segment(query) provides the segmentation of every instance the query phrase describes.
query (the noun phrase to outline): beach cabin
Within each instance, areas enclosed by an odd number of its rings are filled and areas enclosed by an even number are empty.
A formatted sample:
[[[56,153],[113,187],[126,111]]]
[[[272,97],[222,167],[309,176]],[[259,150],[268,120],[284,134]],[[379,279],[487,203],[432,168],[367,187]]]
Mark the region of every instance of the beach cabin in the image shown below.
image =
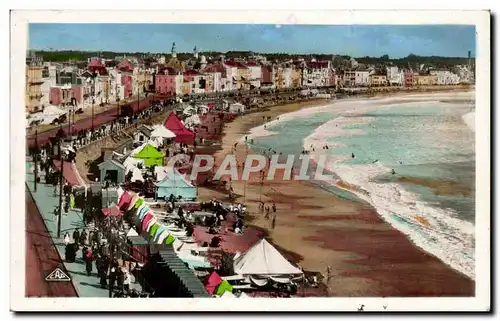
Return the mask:
[[[235,114],[243,113],[245,110],[245,106],[243,104],[239,103],[234,103],[229,106],[229,112],[232,113],[237,113]]]
[[[163,173],[163,178],[155,184],[157,188],[156,195],[157,198],[161,198],[168,199],[170,195],[174,195],[177,199],[179,196],[184,200],[196,200],[197,196],[197,191],[195,186],[194,186],[188,181],[175,169],[170,169]]]
[[[107,178],[111,182],[115,184],[120,184],[124,183],[125,179],[125,166],[117,161],[110,157],[98,165],[100,173],[100,182],[104,182]]]
[[[134,158],[143,160],[146,167],[158,166],[162,166],[163,164],[164,158],[164,154],[159,151],[153,146],[149,144],[145,144],[143,148],[137,153],[133,156]]]
[[[141,144],[147,142],[151,136],[152,129],[147,126],[143,125],[138,128],[138,129],[134,134],[134,143],[137,144]]]
[[[192,144],[195,138],[195,134],[184,125],[181,121],[178,116],[171,112],[164,123],[165,127],[176,135],[175,142],[180,143]]]

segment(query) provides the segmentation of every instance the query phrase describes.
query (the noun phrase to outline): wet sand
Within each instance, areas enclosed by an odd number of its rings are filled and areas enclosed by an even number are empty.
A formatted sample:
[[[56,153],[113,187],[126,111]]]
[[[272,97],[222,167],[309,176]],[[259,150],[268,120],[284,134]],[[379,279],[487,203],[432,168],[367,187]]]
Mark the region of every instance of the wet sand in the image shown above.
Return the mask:
[[[239,195],[238,201],[246,203],[251,213],[248,223],[267,230],[272,241],[281,248],[294,253],[295,257],[301,259],[299,264],[304,270],[321,272],[326,275],[326,267],[331,266],[332,276],[326,283],[329,296],[474,296],[475,282],[449,267],[433,256],[416,247],[401,233],[383,221],[369,204],[345,200],[306,181],[285,181],[281,179],[282,173],[278,173],[273,181],[265,181],[261,184],[257,173],[251,175],[249,181],[232,181],[234,192]],[[273,107],[269,110],[244,115],[224,125],[222,143],[208,148],[204,147],[199,153],[215,153],[217,166],[225,155],[232,153],[233,145],[252,128],[264,123],[263,116],[275,120],[279,115],[315,105],[323,104],[326,102],[306,102]],[[272,219],[265,219],[265,214],[259,212],[258,205],[260,200],[271,206],[274,201],[277,207],[275,228],[271,229]],[[227,199],[227,193],[199,187],[199,200],[204,201],[212,198]],[[236,157],[240,162],[252,151],[243,144],[238,144],[235,151]]]

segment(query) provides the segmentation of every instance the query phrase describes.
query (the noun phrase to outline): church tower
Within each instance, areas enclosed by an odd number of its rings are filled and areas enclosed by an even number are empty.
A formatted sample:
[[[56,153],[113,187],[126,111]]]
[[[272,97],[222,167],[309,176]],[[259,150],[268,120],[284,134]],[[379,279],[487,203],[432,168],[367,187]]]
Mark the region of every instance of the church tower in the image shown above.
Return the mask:
[[[172,45],[171,52],[172,58],[176,58],[177,56],[176,49],[176,45],[174,41]]]
[[[193,50],[194,56],[195,59],[198,60],[198,51],[196,45]]]

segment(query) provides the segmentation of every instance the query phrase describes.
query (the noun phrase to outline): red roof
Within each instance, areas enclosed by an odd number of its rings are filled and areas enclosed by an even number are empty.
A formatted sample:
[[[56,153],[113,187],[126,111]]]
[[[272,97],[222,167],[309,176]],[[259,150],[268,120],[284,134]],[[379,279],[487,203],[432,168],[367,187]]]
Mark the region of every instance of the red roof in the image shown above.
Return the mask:
[[[184,75],[187,76],[195,76],[200,74],[200,73],[194,70],[188,70],[184,72]]]
[[[243,69],[248,69],[248,67],[246,67],[243,63],[239,62],[231,61],[226,61],[225,63],[227,66],[240,68]]]
[[[323,69],[328,68],[328,62],[324,61],[321,61],[317,62],[307,62],[306,67],[307,65],[307,68],[319,69]]]
[[[90,66],[87,68],[90,72],[95,73],[99,73],[99,75],[103,75],[106,76],[108,75],[108,71],[107,71],[106,67],[102,66]]]
[[[193,143],[195,135],[192,131],[185,127],[185,126],[178,117],[174,113],[170,113],[168,117],[164,123],[164,126],[171,131],[176,135],[175,142],[184,143]]]
[[[260,65],[255,62],[248,62],[247,61],[246,66],[255,67],[253,66],[258,66]]]
[[[134,66],[133,65],[130,61],[125,59],[126,60],[121,61],[116,67],[116,69],[123,71],[132,71],[134,70]]]
[[[93,59],[92,58],[88,65],[88,67],[104,67],[104,66],[101,61],[100,59],[96,58]]]
[[[217,65],[212,65],[205,68],[201,70],[201,71],[205,73],[218,72],[224,72],[224,67],[220,64],[215,64]]]
[[[79,186],[80,184],[79,180],[78,179],[78,175],[75,171],[77,170],[72,165],[72,163],[64,161],[66,162],[62,163],[64,164],[63,176],[68,183],[73,186]],[[58,160],[53,160],[53,164],[55,168],[59,171],[61,167],[61,162]]]
[[[118,206],[115,205],[115,206],[108,208],[103,208],[102,211],[103,215],[106,216],[111,216],[113,217],[122,216],[123,214],[118,207]]]
[[[213,271],[208,277],[205,281],[204,284],[205,288],[209,294],[213,294],[217,291],[216,290],[220,283],[222,283],[223,279],[215,272],[217,271]]]

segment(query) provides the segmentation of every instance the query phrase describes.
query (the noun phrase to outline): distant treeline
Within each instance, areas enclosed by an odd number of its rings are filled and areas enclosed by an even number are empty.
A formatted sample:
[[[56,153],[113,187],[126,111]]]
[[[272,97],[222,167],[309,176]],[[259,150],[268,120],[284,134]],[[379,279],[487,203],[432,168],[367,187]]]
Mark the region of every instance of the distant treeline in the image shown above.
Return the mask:
[[[365,64],[370,64],[385,65],[392,64],[400,66],[415,66],[418,64],[425,64],[437,67],[447,67],[462,64],[468,64],[468,58],[459,57],[421,56],[411,54],[403,58],[390,58],[387,54],[380,57],[355,57],[356,61]],[[159,55],[170,55],[167,53],[121,52],[101,51],[103,52],[79,51],[71,51],[35,51],[35,55],[43,57],[44,61],[50,61],[59,62],[70,61],[83,62],[92,57],[99,57],[107,59],[112,59],[118,56],[127,56],[144,57],[146,62],[153,62],[152,56]],[[270,61],[282,61],[291,59],[306,58],[310,58],[314,57],[317,60],[333,60],[335,66],[341,66],[346,65],[351,57],[344,55],[322,54],[299,54],[277,53],[257,53],[246,51],[230,51],[225,53],[212,51],[210,52],[200,52],[200,55],[204,55],[208,58],[210,57],[215,58],[223,55],[227,58],[248,57],[254,55],[259,55],[264,56]],[[178,53],[177,57],[182,60],[186,60],[193,57],[193,53]],[[474,57],[471,62],[474,64]]]

